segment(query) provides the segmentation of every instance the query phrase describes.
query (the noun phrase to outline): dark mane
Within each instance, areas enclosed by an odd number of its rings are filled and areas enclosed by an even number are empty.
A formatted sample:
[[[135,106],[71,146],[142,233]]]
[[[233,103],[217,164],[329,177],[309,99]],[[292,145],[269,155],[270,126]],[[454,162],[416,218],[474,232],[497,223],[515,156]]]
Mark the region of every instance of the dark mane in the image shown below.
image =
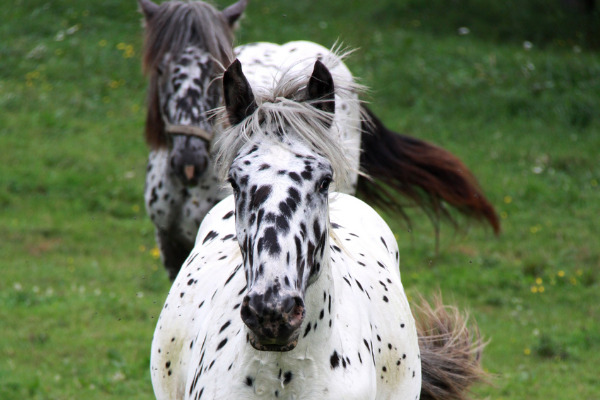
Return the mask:
[[[146,123],[146,141],[152,149],[166,146],[166,140],[158,95],[158,84],[157,67],[167,54],[175,55],[181,53],[187,46],[196,46],[204,49],[212,55],[216,66],[220,69],[229,65],[233,59],[233,31],[222,13],[209,4],[202,2],[192,2],[170,1],[160,5],[156,13],[146,22],[142,66],[145,75],[149,76],[149,85],[147,98],[148,108]]]

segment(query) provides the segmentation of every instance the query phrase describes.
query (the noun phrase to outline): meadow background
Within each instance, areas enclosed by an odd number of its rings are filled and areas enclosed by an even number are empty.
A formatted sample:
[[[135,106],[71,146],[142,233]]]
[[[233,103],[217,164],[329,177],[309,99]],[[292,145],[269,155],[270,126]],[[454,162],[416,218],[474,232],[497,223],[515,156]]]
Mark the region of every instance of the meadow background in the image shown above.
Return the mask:
[[[386,216],[399,240],[403,281],[409,294],[442,292],[446,301],[470,310],[485,337],[491,340],[484,353],[484,367],[494,376],[493,385],[475,387],[476,397],[495,399],[599,399],[598,368],[600,359],[600,19],[598,11],[586,14],[562,8],[560,1],[418,0],[331,0],[324,2],[288,0],[251,0],[236,43],[306,39],[330,46],[338,39],[357,50],[347,63],[370,89],[371,107],[392,129],[434,142],[457,154],[474,172],[501,217],[503,232],[496,238],[490,229],[459,218],[459,229],[445,222],[441,228],[441,247],[436,255],[433,224],[417,209],[410,209],[411,226],[395,216]],[[1,8],[0,56],[0,399],[153,399],[149,373],[149,350],[156,319],[170,286],[153,238],[153,227],[143,208],[143,186],[147,151],[143,138],[145,83],[140,67],[142,30],[135,0],[11,0]]]

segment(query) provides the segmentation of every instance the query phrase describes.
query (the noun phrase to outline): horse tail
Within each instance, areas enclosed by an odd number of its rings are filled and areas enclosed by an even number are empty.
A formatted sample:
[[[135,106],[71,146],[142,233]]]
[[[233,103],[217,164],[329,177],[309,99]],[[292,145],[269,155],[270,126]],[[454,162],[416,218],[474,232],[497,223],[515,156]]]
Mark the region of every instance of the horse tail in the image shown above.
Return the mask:
[[[486,343],[482,341],[476,323],[471,327],[467,324],[468,314],[462,314],[454,307],[443,305],[441,296],[437,295],[433,301],[433,306],[421,297],[420,304],[413,306],[415,313],[419,346],[421,358],[422,382],[420,400],[463,400],[468,398],[470,388],[474,383],[487,381],[487,375],[481,367],[481,355]]]
[[[368,177],[361,176],[358,182],[357,193],[370,204],[400,214],[408,221],[409,220],[397,198],[397,194],[402,194],[423,208],[435,225],[442,216],[455,223],[444,203],[449,204],[463,214],[479,220],[487,220],[497,235],[500,231],[500,223],[494,208],[484,195],[473,174],[460,159],[444,149],[424,141],[404,135],[398,134],[386,128],[383,124],[366,106],[362,104],[362,112],[365,117],[362,123],[362,130],[360,168]]]

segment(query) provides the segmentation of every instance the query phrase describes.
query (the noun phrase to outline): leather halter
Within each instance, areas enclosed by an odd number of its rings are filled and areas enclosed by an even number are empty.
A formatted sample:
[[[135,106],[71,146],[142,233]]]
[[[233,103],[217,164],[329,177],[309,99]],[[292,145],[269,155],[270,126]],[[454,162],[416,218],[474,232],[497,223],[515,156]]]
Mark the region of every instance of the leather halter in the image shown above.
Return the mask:
[[[205,140],[209,142],[213,139],[214,135],[212,132],[208,132],[200,127],[187,125],[180,125],[166,124],[165,129],[165,133],[173,135],[182,135],[193,136],[198,137]]]

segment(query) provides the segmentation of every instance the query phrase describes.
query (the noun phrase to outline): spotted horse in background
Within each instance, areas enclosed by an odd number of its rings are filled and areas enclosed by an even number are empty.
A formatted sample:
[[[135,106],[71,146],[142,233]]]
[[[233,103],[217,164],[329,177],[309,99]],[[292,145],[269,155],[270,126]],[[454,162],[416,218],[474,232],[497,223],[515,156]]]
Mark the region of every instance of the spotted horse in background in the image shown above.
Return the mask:
[[[335,57],[327,48],[304,40],[281,45],[259,42],[233,48],[233,28],[245,9],[247,0],[241,0],[221,11],[201,1],[189,2],[170,1],[158,5],[149,0],[138,0],[145,19],[144,70],[149,79],[146,139],[151,149],[147,169],[145,193],[146,209],[156,228],[156,237],[164,264],[171,280],[175,278],[183,262],[193,247],[199,225],[207,212],[230,192],[219,183],[210,153],[213,141],[225,127],[212,116],[211,110],[223,105],[220,77],[224,69],[236,57],[244,63],[247,77],[253,86],[270,88],[283,72],[296,67],[300,60]],[[452,220],[448,205],[469,216],[489,222],[497,234],[499,222],[494,208],[485,197],[472,173],[458,158],[447,151],[424,141],[389,131],[365,105],[336,98],[335,124],[341,128],[337,137],[340,148],[352,160],[349,165],[352,175],[345,186],[336,187],[340,191],[358,195],[371,204],[405,216],[399,195],[403,195],[422,207],[434,222],[437,237],[439,220],[444,217]],[[343,79],[353,81],[350,72],[341,61],[337,68],[344,71]]]
[[[450,315],[445,307],[425,308],[414,318],[400,279],[398,247],[393,233],[380,216],[365,203],[350,195],[332,192],[333,182],[342,187],[352,181],[349,163],[335,136],[338,97],[345,99],[347,106],[359,106],[358,98],[346,96],[355,89],[326,59],[283,74],[268,95],[257,99],[237,60],[224,73],[225,116],[232,126],[222,133],[216,145],[217,175],[229,181],[234,193],[217,204],[202,221],[196,244],[174,282],[157,323],[151,349],[151,376],[157,400],[174,399],[347,399],[465,399],[469,385],[482,376],[479,359],[482,348],[480,338],[467,328],[459,313]]]

